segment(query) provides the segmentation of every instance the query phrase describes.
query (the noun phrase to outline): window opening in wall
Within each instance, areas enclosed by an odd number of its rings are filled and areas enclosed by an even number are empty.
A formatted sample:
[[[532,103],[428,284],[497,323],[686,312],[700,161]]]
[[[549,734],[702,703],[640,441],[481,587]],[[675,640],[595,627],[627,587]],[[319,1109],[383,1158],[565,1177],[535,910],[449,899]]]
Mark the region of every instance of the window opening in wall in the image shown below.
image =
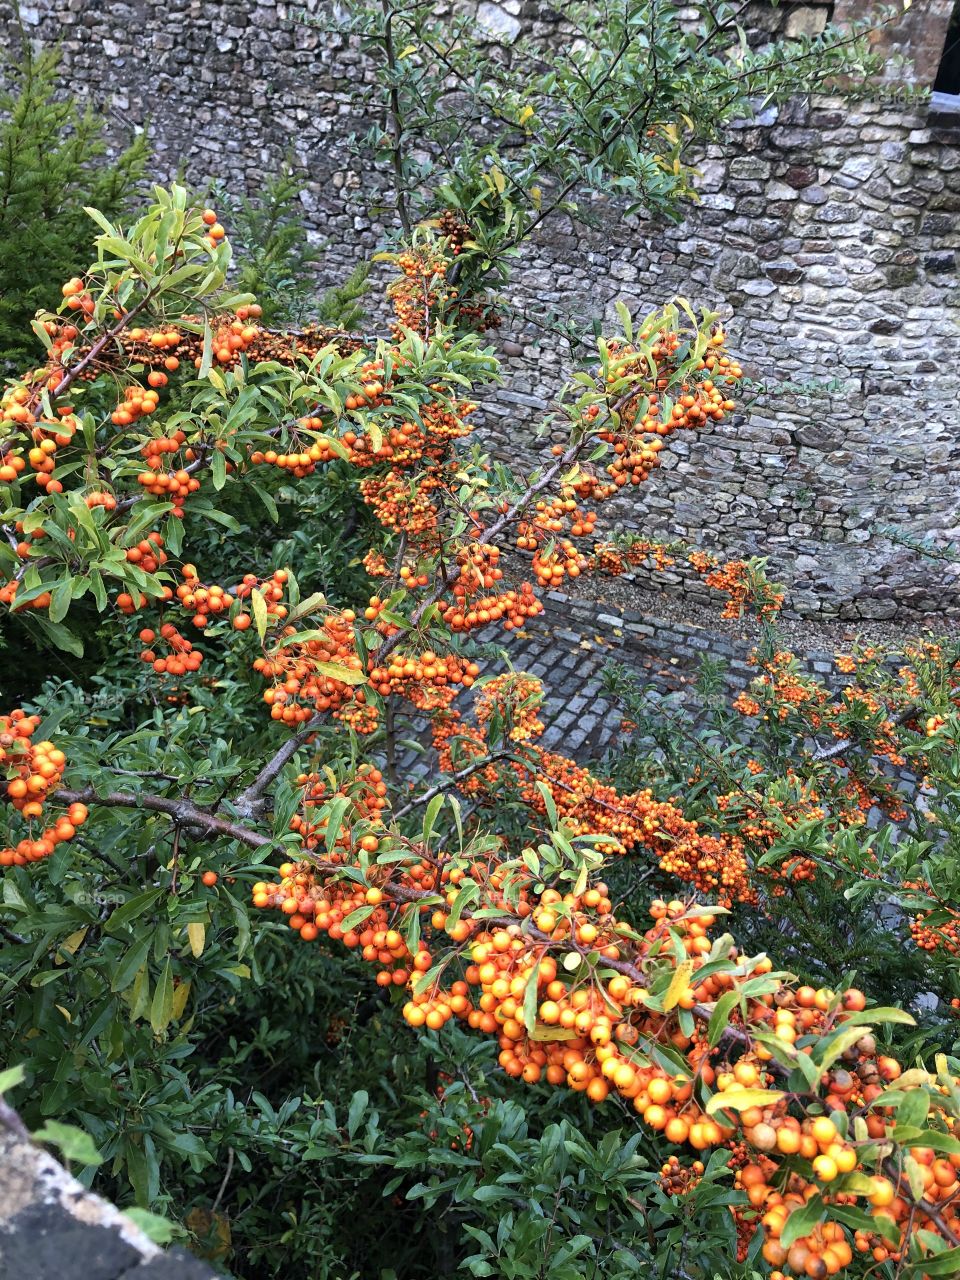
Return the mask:
[[[931,115],[945,114],[960,117],[960,0],[957,1],[954,6],[947,32],[936,79],[934,83],[930,106]]]

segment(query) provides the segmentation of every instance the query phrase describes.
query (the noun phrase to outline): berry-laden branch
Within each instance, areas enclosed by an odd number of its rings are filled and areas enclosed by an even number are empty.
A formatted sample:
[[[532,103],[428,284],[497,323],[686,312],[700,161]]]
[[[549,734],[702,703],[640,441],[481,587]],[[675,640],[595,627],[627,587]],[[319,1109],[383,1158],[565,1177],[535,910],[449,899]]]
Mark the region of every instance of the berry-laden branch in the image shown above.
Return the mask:
[[[501,1067],[511,1076],[573,1088],[599,1104],[613,1091],[631,1102],[648,1127],[700,1152],[728,1144],[750,1207],[737,1211],[748,1231],[764,1230],[764,1259],[777,1267],[802,1256],[815,1267],[808,1274],[832,1274],[850,1263],[853,1253],[842,1226],[856,1224],[856,1246],[895,1256],[920,1222],[952,1246],[960,1237],[955,1201],[960,1156],[954,1107],[925,1072],[903,1073],[895,1059],[879,1053],[871,1027],[890,1018],[907,1019],[896,1010],[868,1010],[862,993],[793,988],[772,972],[769,960],[741,958],[729,936],[710,943],[714,917],[708,909],[678,902],[653,904],[654,925],[643,934],[615,917],[602,881],[578,894],[540,888],[521,860],[482,864],[454,857],[368,864],[364,885],[340,878],[351,861],[351,837],[345,830],[337,844],[344,862],[284,864],[280,880],[254,886],[254,905],[278,908],[308,941],[324,931],[379,967],[378,983],[413,988],[403,1014],[411,1025],[439,1029],[452,1017],[499,1038]],[[921,1194],[888,1162],[897,1096],[919,1088],[931,1096],[929,1128],[911,1143],[910,1159],[920,1164]],[[430,922],[411,947],[410,922],[432,904]],[[798,1236],[786,1223],[803,1209],[806,1229]],[[814,1197],[821,1213],[808,1214]]]
[[[451,789],[456,788],[480,771],[491,767],[499,761],[510,758],[511,752],[504,750],[491,753],[463,768],[430,787],[407,802],[393,813],[393,820],[397,821],[405,816],[415,808],[428,803],[437,796]]]
[[[948,1156],[958,1115],[926,1072],[903,1074],[896,1060],[879,1054],[870,1027],[899,1013],[868,1010],[862,993],[793,989],[772,972],[769,960],[741,957],[729,937],[709,941],[715,918],[710,909],[679,902],[652,904],[653,926],[642,935],[629,921],[615,917],[604,882],[566,893],[538,884],[542,870],[523,858],[428,855],[421,845],[399,842],[409,855],[398,862],[392,854],[393,831],[370,835],[369,821],[383,810],[380,773],[368,770],[359,789],[347,788],[356,813],[331,834],[334,811],[323,783],[307,778],[310,799],[298,827],[306,856],[281,868],[281,881],[254,885],[254,906],[279,908],[306,941],[325,932],[379,966],[378,984],[411,987],[406,1021],[439,1029],[453,1015],[500,1039],[500,1064],[508,1075],[570,1087],[601,1103],[612,1089],[631,1102],[649,1128],[701,1152],[723,1143],[754,1154],[740,1160],[739,1178],[754,1209],[763,1209],[764,1258],[779,1265],[795,1246],[780,1243],[791,1215],[819,1196],[823,1220],[807,1225],[800,1241],[807,1254],[839,1270],[853,1256],[830,1207],[838,1193],[849,1225],[858,1198],[867,1199],[875,1212],[863,1215],[857,1238],[882,1254],[891,1233],[899,1246],[907,1219],[953,1244],[960,1228],[955,1208],[960,1152]],[[126,792],[97,793],[56,787],[55,802],[145,808],[193,829],[262,847],[273,842],[183,801]],[[922,1195],[889,1157],[897,1125],[883,1083],[901,1080],[898,1090],[922,1088],[929,1093],[927,1130],[911,1132],[910,1159],[921,1168]],[[38,742],[19,772],[57,780],[65,760]],[[22,715],[8,722],[3,747],[19,760],[37,725]],[[321,840],[335,855],[317,859],[310,851]],[[419,922],[424,909],[433,907],[426,931]],[[890,1209],[890,1223],[877,1221],[877,1209]]]
[[[631,1102],[649,1128],[700,1153],[723,1143],[753,1156],[739,1158],[739,1178],[755,1211],[763,1208],[764,1258],[777,1265],[793,1251],[840,1270],[853,1254],[829,1208],[837,1195],[848,1225],[858,1198],[871,1204],[857,1232],[858,1241],[882,1253],[909,1220],[955,1245],[960,1227],[954,1205],[960,1154],[940,1156],[958,1119],[927,1073],[903,1075],[896,1060],[879,1054],[870,1028],[898,1011],[868,1011],[862,994],[788,987],[766,960],[741,957],[728,937],[709,942],[715,916],[708,909],[678,902],[652,904],[654,925],[643,934],[615,915],[602,881],[579,893],[538,888],[524,860],[469,861],[469,855],[428,857],[414,844],[402,863],[389,856],[391,835],[363,836],[363,822],[343,825],[332,844],[338,855],[283,866],[279,883],[254,885],[254,906],[279,907],[306,941],[326,932],[379,966],[378,983],[413,987],[404,1012],[409,1023],[439,1028],[453,1015],[501,1040],[500,1064],[509,1075],[567,1085],[600,1103],[612,1089]],[[923,1195],[888,1155],[895,1127],[883,1082],[931,1091],[929,1129],[911,1138],[910,1159],[919,1164]],[[187,825],[256,846],[271,842],[182,802],[115,792],[103,797],[58,788],[55,799],[144,807]],[[822,1200],[822,1219],[800,1237],[801,1249],[779,1243],[791,1215],[810,1203],[811,1192]],[[326,835],[322,789],[313,791],[316,821],[300,826],[307,848]],[[354,857],[387,850],[383,862],[366,863],[362,884],[344,877]],[[432,905],[429,928],[411,948],[410,922]],[[889,1222],[880,1222],[877,1210],[890,1209]],[[379,775],[369,774],[372,800]],[[785,1195],[781,1172],[791,1171]]]

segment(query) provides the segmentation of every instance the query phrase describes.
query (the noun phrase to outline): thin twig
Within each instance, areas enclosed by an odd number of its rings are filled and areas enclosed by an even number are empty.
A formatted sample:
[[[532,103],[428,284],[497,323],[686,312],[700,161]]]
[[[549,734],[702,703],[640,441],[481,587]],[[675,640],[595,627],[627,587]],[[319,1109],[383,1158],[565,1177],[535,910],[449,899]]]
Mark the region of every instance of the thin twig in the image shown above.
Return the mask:
[[[235,1154],[233,1147],[229,1147],[227,1161],[226,1169],[216,1197],[211,1207],[211,1215],[215,1214],[220,1204],[231,1176],[234,1164]]]

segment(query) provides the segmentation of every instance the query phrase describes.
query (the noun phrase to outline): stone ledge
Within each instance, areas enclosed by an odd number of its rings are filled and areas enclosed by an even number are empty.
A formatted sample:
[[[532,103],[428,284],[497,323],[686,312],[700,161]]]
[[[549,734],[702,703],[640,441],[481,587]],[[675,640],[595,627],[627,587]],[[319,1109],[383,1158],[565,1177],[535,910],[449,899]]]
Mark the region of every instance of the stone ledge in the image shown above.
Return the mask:
[[[115,1207],[82,1186],[52,1155],[16,1133],[0,1127],[0,1280],[127,1280],[215,1280],[216,1273],[204,1263],[181,1249],[163,1251]]]

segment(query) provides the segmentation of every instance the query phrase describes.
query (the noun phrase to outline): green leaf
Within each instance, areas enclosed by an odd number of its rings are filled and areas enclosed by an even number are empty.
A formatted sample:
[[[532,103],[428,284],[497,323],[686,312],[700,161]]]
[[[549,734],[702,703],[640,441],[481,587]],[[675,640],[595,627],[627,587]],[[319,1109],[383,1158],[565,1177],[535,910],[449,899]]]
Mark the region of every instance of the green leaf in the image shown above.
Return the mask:
[[[153,888],[131,899],[111,913],[104,927],[107,932],[113,932],[129,923],[148,910],[164,892],[162,888]]]
[[[138,972],[146,960],[153,938],[152,932],[145,930],[124,953],[122,958],[113,971],[110,990],[116,993],[124,991],[134,980]]]
[[[84,652],[83,644],[80,639],[59,622],[49,620],[48,618],[39,614],[34,614],[33,617],[55,646],[77,657],[82,657]]]
[[[114,238],[119,238],[118,230],[109,222],[104,214],[99,210],[93,207],[84,206],[83,211],[99,226],[106,236]],[[97,241],[101,238],[97,236]]]
[[[538,974],[539,966],[535,965],[528,979],[524,989],[523,1008],[523,1022],[529,1034],[533,1034],[537,1024],[538,1000]]]
[[[624,337],[629,344],[633,339],[633,330],[632,319],[628,308],[626,304],[621,298],[615,301],[615,309],[622,325]]]
[[[72,602],[72,590],[73,580],[69,577],[58,581],[51,591],[51,600],[48,611],[49,622],[55,624],[60,623],[67,614]]]
[[[449,932],[459,920],[463,912],[480,899],[481,888],[476,882],[468,881],[459,889],[451,905],[445,928]]]
[[[373,906],[364,905],[355,909],[346,916],[342,921],[340,927],[345,932],[354,928],[359,924],[363,923],[373,913],[376,908]]]
[[[201,361],[198,371],[197,376],[201,381],[206,378],[212,366],[213,354],[213,336],[209,321],[205,317],[203,332],[203,341]]]
[[[558,815],[553,795],[548,786],[543,781],[537,781],[536,786],[538,791],[543,799],[548,820],[551,829],[555,829],[558,824]]]
[[[260,485],[251,485],[250,487],[253,493],[260,499],[274,523],[278,523],[279,519],[279,512],[275,501],[270,493]]]
[[[442,793],[433,797],[428,803],[423,821],[421,837],[424,845],[428,846],[437,816],[444,803],[444,797]]]
[[[344,817],[351,800],[347,796],[339,795],[327,805],[323,805],[323,815],[327,822],[325,834],[325,847],[328,856],[332,856],[343,825]]]
[[[829,1068],[835,1062],[854,1044],[864,1035],[863,1027],[849,1027],[844,1025],[831,1037],[822,1055],[818,1059],[818,1066],[821,1073]]]
[[[845,1014],[843,1018],[843,1026],[871,1026],[875,1024],[891,1023],[911,1026],[915,1025],[915,1020],[908,1012],[896,1007],[873,1007],[861,1011]]]
[[[348,1137],[352,1140],[356,1133],[362,1119],[369,1107],[369,1096],[366,1090],[360,1090],[353,1095],[349,1106],[347,1122]]]
[[[103,1159],[90,1135],[80,1128],[49,1119],[41,1129],[33,1133],[34,1140],[57,1146],[65,1160],[74,1161],[85,1166],[96,1166],[103,1163]]]
[[[780,1243],[784,1248],[788,1248],[799,1238],[806,1235],[820,1222],[826,1217],[826,1210],[819,1195],[814,1195],[806,1204],[792,1212],[787,1219],[780,1235]]]
[[[724,993],[717,1002],[708,1022],[708,1042],[711,1047],[716,1046],[722,1037],[724,1031],[728,1025],[731,1012],[738,1002],[739,998],[739,991],[731,990]]]
[[[169,1024],[173,1016],[174,1000],[174,991],[170,958],[168,957],[151,1002],[149,1019],[152,1029],[156,1035],[161,1034]]]
[[[125,1216],[154,1243],[163,1246],[182,1236],[182,1231],[177,1225],[162,1216],[140,1207],[133,1207],[124,1211]]]
[[[917,1270],[928,1276],[938,1276],[953,1277],[960,1274],[960,1246],[949,1249],[934,1256],[928,1256],[922,1262],[916,1264]]]
[[[891,1135],[894,1141],[904,1145],[917,1146],[928,1146],[949,1155],[960,1154],[960,1140],[948,1134],[935,1130],[917,1128],[898,1124],[894,1128]]]
[[[21,1064],[0,1071],[0,1095],[14,1088],[23,1082],[26,1074],[25,1067]]]

